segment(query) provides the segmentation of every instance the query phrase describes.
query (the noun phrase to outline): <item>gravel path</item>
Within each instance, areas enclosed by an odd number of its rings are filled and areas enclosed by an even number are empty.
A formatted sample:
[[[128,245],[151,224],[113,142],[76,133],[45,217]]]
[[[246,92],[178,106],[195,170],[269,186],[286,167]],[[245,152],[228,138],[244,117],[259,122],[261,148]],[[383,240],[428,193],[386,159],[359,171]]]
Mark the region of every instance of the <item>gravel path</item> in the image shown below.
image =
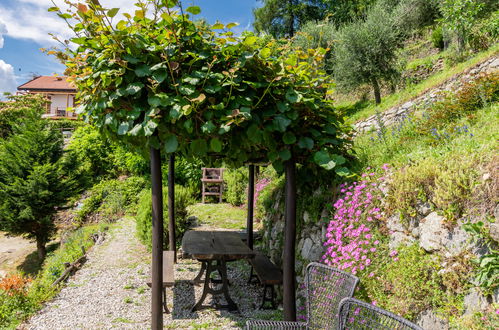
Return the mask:
[[[150,253],[135,239],[135,228],[133,219],[126,218],[119,221],[114,229],[107,235],[104,243],[92,249],[89,253],[87,262],[68,282],[65,288],[37,314],[30,319],[20,329],[150,329],[150,290],[145,283],[149,277]],[[167,290],[168,304],[172,314],[164,314],[164,328],[181,329],[194,329],[198,328],[217,329],[240,329],[248,318],[273,318],[280,315],[281,311],[255,310],[259,303],[262,290],[260,286],[246,283],[250,268],[245,261],[232,262],[229,266],[228,274],[231,282],[231,297],[238,303],[240,312],[236,314],[212,309],[191,313],[190,308],[201,295],[203,287],[190,284],[189,280],[195,277],[200,267],[198,262],[186,259],[180,259],[175,269],[175,288]],[[223,299],[211,303],[224,303]]]

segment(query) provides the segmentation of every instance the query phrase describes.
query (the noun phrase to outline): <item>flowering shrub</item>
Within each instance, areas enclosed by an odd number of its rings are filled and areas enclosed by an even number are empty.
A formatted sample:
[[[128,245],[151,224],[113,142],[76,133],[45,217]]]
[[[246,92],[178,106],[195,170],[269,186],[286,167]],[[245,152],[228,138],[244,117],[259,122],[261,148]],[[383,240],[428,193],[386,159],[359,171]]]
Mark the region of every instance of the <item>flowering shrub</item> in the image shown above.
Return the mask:
[[[254,201],[254,205],[257,205],[258,199],[259,196],[261,191],[270,184],[271,180],[270,178],[263,178],[258,180],[255,186]]]
[[[376,255],[377,249],[380,242],[376,224],[382,218],[382,213],[379,207],[381,199],[381,192],[380,187],[384,182],[384,177],[378,175],[374,172],[362,174],[362,180],[353,183],[349,185],[343,183],[340,187],[344,197],[338,199],[333,205],[336,210],[334,217],[330,222],[327,229],[325,246],[327,246],[327,250],[322,260],[327,264],[342,270],[347,270],[354,274],[358,272],[366,270],[371,264],[373,259]],[[383,167],[384,172],[388,170],[386,163]]]
[[[6,276],[0,280],[0,290],[3,290],[7,295],[12,296],[20,294],[26,294],[27,289],[27,285],[32,279],[28,278],[15,274],[14,275]]]

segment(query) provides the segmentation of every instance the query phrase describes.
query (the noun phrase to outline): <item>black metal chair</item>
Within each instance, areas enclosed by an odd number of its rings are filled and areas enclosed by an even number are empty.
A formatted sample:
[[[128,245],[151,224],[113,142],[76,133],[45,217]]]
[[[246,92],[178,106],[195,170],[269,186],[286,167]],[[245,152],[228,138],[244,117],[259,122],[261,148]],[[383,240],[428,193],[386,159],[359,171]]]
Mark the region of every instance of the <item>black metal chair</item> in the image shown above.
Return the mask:
[[[339,330],[345,330],[361,329],[364,330],[370,329],[395,330],[423,330],[421,327],[401,317],[373,305],[354,298],[345,298],[340,302],[338,311],[339,317]]]
[[[340,301],[344,298],[352,296],[359,279],[353,275],[324,264],[314,262],[307,265],[305,281],[306,291],[307,322],[271,321],[255,320],[246,322],[247,329],[337,329],[338,325],[338,308]]]

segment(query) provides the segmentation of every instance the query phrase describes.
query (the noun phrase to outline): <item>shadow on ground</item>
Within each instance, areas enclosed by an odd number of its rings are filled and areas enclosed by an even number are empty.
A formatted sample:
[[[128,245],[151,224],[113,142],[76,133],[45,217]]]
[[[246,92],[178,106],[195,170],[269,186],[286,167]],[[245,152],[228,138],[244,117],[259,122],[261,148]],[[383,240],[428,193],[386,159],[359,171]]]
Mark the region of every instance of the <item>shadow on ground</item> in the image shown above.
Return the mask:
[[[43,262],[39,257],[37,251],[35,251],[26,256],[26,257],[22,263],[17,267],[17,270],[27,275],[31,276],[35,276],[42,268]],[[58,242],[54,242],[47,245],[47,254],[55,251],[59,247],[60,243]]]

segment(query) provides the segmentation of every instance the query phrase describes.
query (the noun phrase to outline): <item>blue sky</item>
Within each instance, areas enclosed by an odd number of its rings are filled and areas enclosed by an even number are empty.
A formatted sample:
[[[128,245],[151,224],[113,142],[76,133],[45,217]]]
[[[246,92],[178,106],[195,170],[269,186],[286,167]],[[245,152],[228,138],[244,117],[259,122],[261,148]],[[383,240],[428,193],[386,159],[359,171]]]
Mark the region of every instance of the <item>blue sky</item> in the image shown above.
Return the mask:
[[[72,35],[63,21],[46,10],[53,5],[50,0],[0,0],[0,96],[4,91],[15,92],[16,87],[31,79],[34,74],[43,75],[62,74],[65,67],[52,57],[41,52],[39,48],[49,48],[58,45],[48,33],[53,33],[63,38],[68,38]],[[238,33],[244,30],[252,30],[252,9],[262,4],[257,0],[182,0],[183,7],[194,5],[200,6],[202,11],[198,16],[212,23],[218,20],[223,23],[236,22],[241,24],[233,30]],[[131,12],[135,0],[101,0],[102,5],[109,8],[118,7],[125,12]],[[62,4],[64,0],[53,0],[58,4]]]

